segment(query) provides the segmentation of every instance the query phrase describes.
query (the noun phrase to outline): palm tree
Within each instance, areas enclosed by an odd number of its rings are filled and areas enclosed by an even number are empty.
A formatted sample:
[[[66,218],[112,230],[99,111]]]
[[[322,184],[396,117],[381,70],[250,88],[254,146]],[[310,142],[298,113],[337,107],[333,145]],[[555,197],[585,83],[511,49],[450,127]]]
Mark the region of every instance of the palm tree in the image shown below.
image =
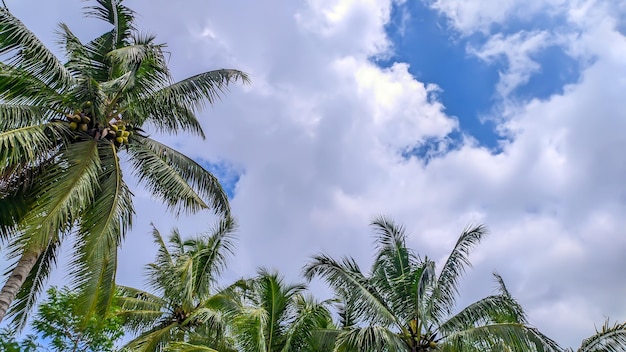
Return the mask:
[[[72,262],[74,283],[83,289],[85,312],[105,312],[113,296],[117,249],[131,224],[134,213],[132,195],[123,176],[120,158],[126,156],[132,171],[144,186],[175,213],[214,209],[223,214],[229,213],[228,199],[215,177],[192,159],[148,137],[142,128],[150,128],[163,133],[189,132],[205,137],[195,113],[206,103],[212,104],[235,80],[248,81],[246,74],[236,70],[224,69],[202,73],[175,83],[168,70],[162,44],[157,44],[153,36],[140,34],[133,25],[134,13],[119,0],[97,0],[95,5],[86,8],[87,15],[111,24],[111,30],[86,43],[81,42],[64,23],[60,25],[58,34],[67,60],[63,64],[38,38],[5,8],[0,8],[0,64],[0,201],[0,236],[4,243],[10,242],[10,254],[16,261],[5,285],[0,292],[0,322],[10,306],[15,321],[22,325],[56,260],[60,244],[72,237],[75,243]]]
[[[175,229],[169,237],[170,249],[166,245],[157,229],[153,230],[154,239],[159,248],[155,263],[147,265],[149,284],[155,293],[118,285],[121,295],[117,302],[120,307],[118,314],[124,321],[124,327],[139,335],[125,346],[132,351],[161,351],[169,349],[179,351],[191,347],[202,350],[212,350],[227,351],[231,350],[226,335],[225,316],[233,305],[228,296],[222,295],[216,287],[216,280],[226,266],[226,260],[233,250],[233,232],[236,224],[230,217],[222,220],[210,233],[193,239],[183,240],[179,232]]]
[[[328,302],[318,302],[311,296],[304,293],[306,286],[299,284],[286,284],[282,278],[275,272],[270,272],[265,269],[260,269],[257,277],[247,281],[239,287],[238,296],[240,301],[238,310],[233,320],[233,334],[240,351],[245,352],[311,352],[324,351],[322,342],[318,341],[315,334],[317,330],[332,328],[332,321],[328,307]]]
[[[403,228],[384,218],[380,218],[372,223],[376,231],[377,252],[370,275],[364,274],[354,259],[347,257],[339,262],[324,254],[316,255],[304,269],[305,277],[309,279],[320,275],[336,291],[344,303],[344,329],[335,334],[335,351],[411,351],[479,351],[511,348],[516,351],[547,351],[559,349],[556,343],[526,325],[526,319],[521,307],[510,295],[500,277],[496,275],[500,288],[499,293],[482,299],[453,314],[458,293],[458,281],[468,264],[468,253],[486,233],[485,226],[468,227],[461,235],[437,278],[434,262],[427,258],[422,259],[406,247],[406,235]]]
[[[626,323],[621,324],[617,323],[611,326],[607,318],[607,320],[600,330],[596,329],[596,334],[586,339],[584,339],[581,345],[577,350],[577,352],[617,352],[626,351]]]

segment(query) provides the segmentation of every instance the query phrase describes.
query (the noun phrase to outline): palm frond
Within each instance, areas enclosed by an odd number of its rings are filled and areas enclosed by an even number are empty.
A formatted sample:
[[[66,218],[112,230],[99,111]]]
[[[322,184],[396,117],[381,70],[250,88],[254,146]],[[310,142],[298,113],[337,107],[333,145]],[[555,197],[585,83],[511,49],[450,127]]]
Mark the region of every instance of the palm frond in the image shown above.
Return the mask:
[[[134,213],[132,201],[132,194],[123,180],[120,162],[114,144],[104,140],[97,143],[103,172],[98,177],[99,189],[93,200],[81,215],[76,250],[78,254],[73,264],[76,283],[81,289],[80,307],[83,315],[87,319],[94,314],[103,315],[109,310],[115,291],[115,277],[117,265],[117,251],[128,229],[132,224],[132,217]]]
[[[129,153],[133,156],[132,160],[135,172],[139,179],[148,186],[151,192],[165,202],[167,206],[179,213],[182,210],[194,212],[202,209],[211,208],[222,214],[229,214],[228,198],[215,176],[191,159],[169,147],[150,139],[133,135],[138,140],[129,146]]]
[[[596,334],[584,340],[578,350],[580,352],[614,352],[626,350],[626,323],[622,324],[615,323],[612,327],[607,319],[600,330],[596,330]]]
[[[151,330],[143,333],[126,344],[123,348],[131,351],[144,352],[162,351],[171,339],[172,341],[172,335],[180,325],[176,322],[170,322],[168,323],[164,323]]]
[[[8,64],[14,67],[18,67],[33,76],[50,86],[54,90],[69,87],[72,81],[72,76],[65,68],[63,64],[53,54],[22,22],[11,14],[7,8],[2,7],[0,10],[0,55],[9,57]]]
[[[493,323],[516,323],[521,324],[525,323],[524,315],[521,306],[512,298],[501,295],[489,296],[471,304],[444,322],[439,326],[439,330],[445,335],[466,329],[470,329],[476,326],[492,324]]]
[[[333,288],[337,291],[343,292],[348,295],[348,300],[359,300],[354,302],[354,312],[360,317],[365,317],[366,320],[380,322],[386,325],[393,324],[402,325],[390,309],[385,300],[376,289],[362,273],[355,261],[351,258],[344,258],[342,262],[338,262],[326,255],[322,254],[313,257],[311,261],[304,267],[304,276],[309,280],[316,276],[320,276]]]
[[[209,289],[215,284],[216,280],[225,268],[227,263],[227,255],[233,254],[234,246],[233,242],[236,223],[232,217],[227,217],[220,220],[215,228],[211,231],[211,235],[203,241],[197,241],[198,244],[203,244],[196,247],[198,249],[193,253],[194,259],[194,263],[197,267],[194,283],[195,290],[200,297],[207,296],[210,294]]]
[[[458,280],[464,272],[466,267],[471,265],[468,258],[469,252],[481,239],[487,232],[486,227],[482,225],[469,227],[464,230],[458,240],[454,248],[443,267],[438,279],[432,298],[432,313],[435,319],[440,320],[446,315],[451,313],[458,293]]]
[[[147,100],[153,100],[154,102],[169,101],[185,106],[193,106],[201,109],[205,103],[213,104],[227,91],[229,84],[238,81],[245,83],[249,83],[249,78],[247,74],[239,70],[227,69],[219,69],[198,74],[163,88],[157,92]]]
[[[534,331],[519,323],[502,323],[486,325],[462,330],[446,336],[440,348],[443,351],[481,351],[490,350],[494,347],[499,346],[504,346],[513,351],[543,351],[548,352],[561,351],[560,347],[551,345],[536,345],[537,339]]]
[[[152,229],[153,227],[152,234],[155,243],[158,247],[157,258],[156,263],[162,263],[165,265],[173,265],[174,262],[172,256],[167,247],[158,229],[151,222]]]
[[[92,138],[69,145],[58,157],[57,168],[51,170],[41,177],[40,181],[34,189],[38,202],[22,220],[23,236],[15,243],[16,247],[25,248],[46,248],[51,239],[57,234],[69,231],[75,220],[79,218],[82,211],[93,201],[95,194],[100,188],[98,175],[99,176],[101,169],[100,159],[98,153],[98,143]]]
[[[145,291],[129,287],[117,285],[119,294],[115,299],[119,309],[115,314],[123,320],[125,328],[133,332],[138,332],[148,330],[154,326],[155,322],[167,314],[164,310],[168,303],[161,298]]]
[[[335,351],[340,352],[367,351],[373,351],[400,352],[406,350],[406,346],[399,336],[387,329],[379,326],[372,325],[370,326],[354,328],[346,331],[342,331],[337,337],[335,347]]]
[[[49,110],[37,106],[6,104],[0,104],[0,132],[4,132],[15,129],[18,129],[34,125],[38,125],[46,122],[49,118]]]
[[[165,351],[188,352],[223,352],[206,346],[199,345],[183,342],[173,342],[169,343],[165,349]]]
[[[135,29],[133,25],[134,19],[134,12],[125,6],[123,6],[121,0],[97,0],[98,6],[90,6],[85,8],[85,12],[87,16],[96,18],[107,22],[113,26],[111,33],[111,41],[109,51],[129,44],[129,38]]]
[[[56,153],[56,148],[55,143],[57,139],[66,140],[69,129],[63,123],[55,122],[50,124],[29,126],[0,133],[0,167],[4,170],[10,168],[15,165],[28,165],[33,162],[37,162],[49,158],[52,154]]]
[[[242,352],[268,351],[266,329],[263,328],[267,325],[268,316],[268,312],[260,307],[243,307],[234,319],[233,322],[234,332],[238,346]]]
[[[323,328],[327,328],[332,320],[330,311],[327,306],[327,302],[318,302],[311,296],[307,296],[300,294],[294,296],[296,308],[296,317],[290,324],[286,333],[287,338],[282,351],[297,351],[306,349],[306,347],[315,344],[313,331]]]

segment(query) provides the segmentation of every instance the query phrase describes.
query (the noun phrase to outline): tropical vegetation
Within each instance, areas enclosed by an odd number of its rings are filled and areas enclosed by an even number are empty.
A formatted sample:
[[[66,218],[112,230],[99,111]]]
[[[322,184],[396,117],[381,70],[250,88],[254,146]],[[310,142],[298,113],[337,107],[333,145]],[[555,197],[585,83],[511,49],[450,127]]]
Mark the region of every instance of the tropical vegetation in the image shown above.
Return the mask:
[[[204,104],[211,104],[235,81],[248,81],[247,75],[238,70],[222,69],[198,74],[175,82],[167,66],[163,44],[157,43],[154,36],[143,34],[134,27],[134,13],[119,0],[98,0],[86,9],[86,16],[107,22],[110,30],[88,42],[83,42],[64,24],[59,25],[59,40],[65,61],[61,61],[18,19],[5,7],[0,8],[0,117],[0,237],[15,261],[12,271],[0,293],[0,322],[9,308],[18,327],[22,327],[56,261],[62,243],[73,239],[72,284],[82,290],[83,310],[86,317],[106,312],[113,298],[118,248],[131,224],[135,211],[124,171],[131,171],[154,197],[162,201],[175,213],[213,209],[222,214],[229,213],[228,198],[215,177],[195,161],[150,137],[147,131],[171,134],[186,132],[205,137],[196,113]],[[121,157],[127,158],[131,170],[123,170]]]
[[[385,218],[379,218],[372,223],[376,233],[377,249],[374,262],[369,273],[364,273],[353,258],[348,257],[336,260],[324,254],[316,255],[306,267],[304,273],[307,278],[322,277],[336,292],[350,315],[349,324],[336,336],[335,349],[343,351],[485,351],[497,346],[507,346],[517,351],[541,350],[546,351],[558,350],[558,346],[528,325],[522,307],[508,292],[500,276],[496,275],[500,292],[482,299],[455,313],[455,303],[459,292],[458,285],[460,277],[469,263],[468,254],[486,233],[484,225],[464,229],[437,278],[434,262],[426,257],[422,258],[406,246],[406,233],[402,227]]]
[[[120,307],[117,316],[121,318],[129,332],[138,335],[125,346],[131,351],[144,351],[183,350],[187,347],[201,344],[205,347],[220,351],[230,351],[229,342],[226,338],[226,316],[228,312],[229,301],[217,284],[217,279],[226,266],[226,260],[233,250],[233,232],[236,224],[232,218],[224,218],[210,232],[192,239],[183,240],[178,230],[173,230],[168,240],[168,247],[157,228],[153,229],[153,236],[159,250],[155,261],[147,266],[148,283],[153,292],[125,286],[118,286],[121,294],[117,301]]]
[[[228,198],[216,177],[194,160],[152,138],[149,133],[172,134],[184,132],[205,137],[197,114],[204,105],[214,103],[234,81],[247,82],[249,77],[239,70],[226,69],[204,72],[176,82],[168,70],[164,47],[154,36],[142,34],[134,27],[135,14],[119,0],[93,0],[85,15],[105,22],[110,30],[87,42],[81,41],[64,23],[59,26],[59,40],[64,57],[60,59],[4,6],[0,8],[0,242],[12,261],[0,298],[0,322],[8,314],[14,325],[0,329],[0,351],[153,351],[286,352],[567,351],[530,324],[519,302],[511,295],[499,274],[493,274],[499,291],[464,307],[457,307],[461,277],[470,264],[469,253],[487,235],[483,225],[465,228],[440,270],[432,259],[408,248],[405,228],[382,216],[374,221],[376,256],[366,272],[349,256],[337,260],[326,254],[316,254],[303,269],[304,280],[323,279],[334,293],[326,301],[315,298],[304,283],[290,283],[277,271],[259,268],[256,276],[221,285],[220,278],[234,252],[235,221],[230,213]],[[156,227],[151,231],[158,251],[154,262],[147,266],[148,288],[116,285],[117,251],[131,225],[135,210],[127,176],[129,172],[176,215],[182,212],[210,211],[221,216],[214,228],[198,236],[186,238],[175,228],[165,240]],[[606,322],[593,336],[583,340],[578,352],[626,351],[626,324]],[[37,303],[64,243],[70,243],[70,287],[48,289],[46,301]],[[32,332],[19,341],[15,335],[29,323]],[[28,313],[37,305],[37,315],[28,322]]]

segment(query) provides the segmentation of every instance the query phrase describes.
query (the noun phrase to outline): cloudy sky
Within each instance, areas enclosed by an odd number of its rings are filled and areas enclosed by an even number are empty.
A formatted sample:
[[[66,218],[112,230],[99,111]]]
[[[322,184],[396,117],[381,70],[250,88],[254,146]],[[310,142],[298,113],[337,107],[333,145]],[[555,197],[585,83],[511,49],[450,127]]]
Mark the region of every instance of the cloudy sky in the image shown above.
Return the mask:
[[[366,268],[372,259],[372,234],[367,224],[377,215],[387,215],[406,226],[411,248],[442,262],[463,228],[470,223],[486,223],[491,233],[470,257],[474,265],[462,281],[462,305],[494,292],[491,272],[498,271],[527,310],[531,323],[565,346],[575,347],[607,318],[626,322],[624,267],[626,263],[626,134],[626,4],[616,0],[423,0],[322,0],[148,1],[128,0],[126,4],[138,12],[138,27],[169,44],[170,65],[177,79],[216,68],[238,68],[251,74],[252,85],[234,87],[222,101],[201,113],[207,140],[187,136],[157,137],[216,170],[232,196],[232,207],[239,223],[237,252],[223,282],[253,274],[258,266],[278,269],[291,281],[300,280],[299,274],[308,257],[323,250],[335,256],[352,255]],[[142,285],[142,266],[154,258],[150,221],[166,234],[174,225],[190,235],[206,230],[215,220],[209,213],[175,219],[138,187],[134,188],[138,216],[121,252],[119,282],[128,285]],[[99,24],[81,18],[81,0],[6,0],[8,7],[47,43],[53,45],[55,24],[63,20],[86,40],[103,29]],[[327,293],[319,282],[312,285],[321,296]],[[63,275],[57,272],[53,282],[63,282]]]

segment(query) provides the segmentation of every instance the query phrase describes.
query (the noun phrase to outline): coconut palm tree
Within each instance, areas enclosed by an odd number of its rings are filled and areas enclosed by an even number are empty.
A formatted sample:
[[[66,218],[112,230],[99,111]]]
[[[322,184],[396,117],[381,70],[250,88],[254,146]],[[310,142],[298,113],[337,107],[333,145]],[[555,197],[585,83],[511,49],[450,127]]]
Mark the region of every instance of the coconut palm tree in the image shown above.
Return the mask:
[[[402,227],[385,218],[380,218],[372,223],[376,233],[377,252],[370,274],[364,274],[354,259],[347,257],[339,261],[323,254],[315,255],[303,271],[308,280],[319,275],[336,291],[348,309],[349,321],[335,337],[335,351],[411,351],[482,351],[489,350],[542,351],[560,350],[555,343],[527,325],[521,306],[511,297],[500,277],[496,275],[500,288],[500,292],[482,299],[453,314],[458,293],[458,281],[468,264],[468,253],[487,232],[484,226],[476,226],[464,230],[437,278],[434,262],[426,258],[422,259],[406,246],[406,234]]]
[[[315,331],[332,328],[332,321],[328,307],[329,302],[318,302],[311,296],[305,294],[306,286],[299,284],[288,284],[275,272],[271,272],[265,269],[260,269],[257,277],[241,284],[238,289],[239,307],[233,320],[233,334],[240,351],[245,352],[311,352],[324,351],[323,342],[316,339]]]
[[[163,202],[175,213],[212,209],[224,214],[229,212],[228,199],[215,177],[192,159],[149,137],[143,129],[166,133],[188,132],[205,137],[195,113],[206,103],[212,104],[235,80],[247,81],[247,76],[240,71],[224,69],[206,72],[175,82],[167,67],[163,44],[155,43],[155,37],[139,33],[134,26],[134,13],[119,0],[98,0],[86,9],[86,15],[109,23],[111,30],[84,44],[64,23],[59,26],[60,42],[65,55],[64,64],[18,19],[5,8],[0,8],[0,104],[0,237],[9,246],[11,256],[15,261],[5,285],[0,292],[0,322],[10,306],[15,321],[22,325],[56,260],[60,244],[72,238],[75,243],[72,262],[74,284],[83,288],[85,312],[105,312],[113,296],[117,249],[131,224],[134,213],[132,195],[123,176],[121,158],[126,157],[131,170],[152,195]]]
[[[626,323],[610,325],[608,318],[600,330],[596,329],[596,334],[588,338],[583,340],[581,345],[577,350],[577,352],[615,352],[626,351]],[[570,349],[569,351],[574,351]]]
[[[175,229],[169,237],[169,249],[156,227],[153,231],[153,236],[158,248],[156,260],[147,267],[148,281],[153,293],[131,287],[119,286],[120,296],[117,301],[120,308],[117,314],[123,319],[124,325],[129,331],[139,335],[125,346],[132,351],[194,350],[218,350],[223,352],[232,350],[225,335],[226,329],[225,316],[235,308],[229,296],[223,295],[217,287],[217,279],[225,267],[227,258],[233,252],[233,232],[236,224],[230,217],[220,221],[218,225],[208,233],[193,239],[183,240],[179,232]]]

